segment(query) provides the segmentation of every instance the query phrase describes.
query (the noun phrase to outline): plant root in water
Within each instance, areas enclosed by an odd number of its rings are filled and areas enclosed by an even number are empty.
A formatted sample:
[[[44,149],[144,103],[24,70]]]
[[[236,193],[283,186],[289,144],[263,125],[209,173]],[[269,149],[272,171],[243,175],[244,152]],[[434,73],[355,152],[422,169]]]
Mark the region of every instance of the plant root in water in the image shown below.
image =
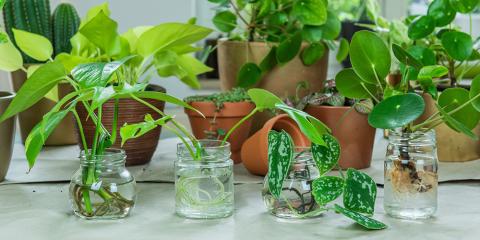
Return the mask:
[[[415,162],[411,160],[393,160],[393,167],[388,173],[390,177],[394,191],[401,193],[423,193],[431,191],[436,190],[438,183],[438,175],[433,172],[417,169]]]
[[[124,213],[128,209],[132,208],[134,205],[134,201],[126,199],[117,192],[113,192],[107,187],[102,188],[98,191],[94,191],[87,186],[82,186],[76,185],[73,190],[74,192],[74,197],[73,199],[79,214],[86,217],[93,217],[112,216]],[[87,211],[84,200],[84,190],[102,197],[103,202],[92,202],[92,212]],[[100,193],[101,190],[104,193]]]

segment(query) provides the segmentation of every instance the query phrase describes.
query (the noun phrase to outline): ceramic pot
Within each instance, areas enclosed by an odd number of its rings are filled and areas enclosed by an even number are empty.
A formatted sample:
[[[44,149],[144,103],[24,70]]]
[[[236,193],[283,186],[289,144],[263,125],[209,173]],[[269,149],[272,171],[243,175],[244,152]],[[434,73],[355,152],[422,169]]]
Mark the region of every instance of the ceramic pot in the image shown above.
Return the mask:
[[[126,161],[127,166],[147,164],[150,161],[157,147],[161,131],[161,127],[158,127],[144,135],[138,138],[132,139],[128,141],[121,147],[120,128],[126,123],[132,124],[135,123],[143,122],[145,115],[150,114],[155,119],[162,117],[157,112],[133,99],[124,98],[119,100],[119,112],[117,126],[117,138],[115,143],[111,148],[120,148],[125,150],[127,156]],[[93,142],[95,131],[95,125],[91,118],[88,118],[88,113],[82,104],[78,104],[76,109],[82,122],[88,146],[91,146]],[[113,124],[114,110],[114,100],[109,100],[102,106],[102,122],[106,129],[111,132]],[[166,102],[150,99],[143,99],[157,108],[163,111]],[[165,89],[159,86],[149,85],[147,90],[166,92]],[[82,143],[78,145],[83,149]],[[78,137],[80,141],[80,134],[77,133]]]
[[[16,116],[6,120],[0,124],[0,182],[4,180],[8,170],[10,163],[13,150],[15,135],[15,128]],[[12,100],[14,98],[15,94],[8,92],[0,92],[0,115],[2,115]]]
[[[339,141],[341,148],[341,152],[339,162],[340,167],[344,169],[351,168],[359,169],[368,168],[371,163],[376,129],[372,127],[368,124],[368,115],[360,113],[350,107],[317,106],[309,105],[305,110],[305,112],[313,116],[328,126],[332,131],[333,136]]]
[[[284,65],[276,67],[264,74],[262,78],[255,87],[267,90],[282,98],[296,95],[296,90],[298,83],[305,81],[309,81],[309,91],[299,91],[300,98],[306,95],[310,92],[317,92],[322,89],[327,76],[329,51],[327,50],[321,60],[310,66],[305,66],[298,55],[296,58]],[[247,62],[253,62],[259,64],[268,53],[273,45],[268,43],[260,42],[247,42],[220,40],[218,42],[218,58],[220,82],[222,90],[230,90],[237,85],[237,74],[241,67]],[[261,113],[257,113],[254,117],[251,133],[252,134],[259,130],[271,116],[266,111]],[[304,43],[302,49],[309,45]]]
[[[209,132],[216,132],[220,129],[226,133],[244,117],[250,113],[255,107],[254,103],[248,102],[224,103],[224,107],[218,111],[214,103],[210,102],[192,102],[190,105],[201,112],[206,117],[204,118],[198,113],[189,109],[185,109],[185,112],[188,116],[194,136],[198,139],[207,139],[209,136]],[[228,140],[231,146],[231,150],[232,154],[231,157],[234,163],[239,163],[242,161],[240,153],[242,145],[248,137],[252,122],[251,118],[240,125],[230,136]],[[222,139],[223,135],[218,137]]]
[[[268,134],[270,130],[274,130],[278,131],[285,130],[292,138],[296,147],[306,147],[310,145],[310,141],[308,139],[301,131],[295,121],[286,114],[282,114],[268,120],[262,128],[244,142],[241,150],[241,154],[244,165],[251,174],[263,176],[266,175],[268,171]]]
[[[43,116],[53,108],[56,103],[48,99],[44,98],[18,115],[22,142],[24,143],[30,132],[43,118]],[[54,130],[48,138],[45,143],[46,146],[68,145],[73,144],[77,144],[77,139],[75,133],[75,128],[74,119],[71,113],[69,113]],[[27,77],[25,72],[20,70],[11,73],[12,83],[14,91],[18,92],[26,80]],[[71,86],[67,83],[60,83],[58,87],[59,99],[71,92]]]

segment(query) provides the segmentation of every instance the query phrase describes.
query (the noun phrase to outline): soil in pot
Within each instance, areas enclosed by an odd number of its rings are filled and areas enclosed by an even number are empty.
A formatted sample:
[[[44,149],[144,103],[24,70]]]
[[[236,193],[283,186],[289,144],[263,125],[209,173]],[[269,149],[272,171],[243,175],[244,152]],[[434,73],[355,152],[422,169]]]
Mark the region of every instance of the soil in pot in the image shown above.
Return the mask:
[[[160,138],[161,128],[159,127],[138,138],[132,139],[128,141],[121,147],[120,128],[126,123],[134,124],[133,123],[143,122],[146,114],[150,114],[155,119],[162,117],[157,112],[133,99],[119,99],[119,112],[117,126],[117,138],[115,143],[111,148],[120,148],[125,150],[127,156],[126,163],[127,166],[146,164],[150,161],[157,147]],[[90,147],[93,142],[95,131],[95,124],[88,116],[87,110],[80,103],[76,108],[77,110],[83,125],[87,143]],[[113,122],[115,100],[109,100],[102,106],[102,122],[106,129],[111,133]],[[143,99],[157,108],[163,111],[166,102],[150,99]],[[153,85],[149,85],[147,90],[152,91],[166,92],[163,87]],[[81,136],[77,133],[79,140]],[[82,149],[83,149],[83,145],[79,144]]]

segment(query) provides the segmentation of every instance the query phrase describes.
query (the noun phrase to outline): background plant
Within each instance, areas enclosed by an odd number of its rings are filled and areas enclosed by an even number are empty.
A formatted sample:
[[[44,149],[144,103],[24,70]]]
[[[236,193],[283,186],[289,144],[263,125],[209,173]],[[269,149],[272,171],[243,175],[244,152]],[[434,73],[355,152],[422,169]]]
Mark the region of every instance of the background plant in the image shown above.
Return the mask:
[[[357,22],[363,20],[373,20],[379,15],[380,9],[379,4],[377,0],[338,0],[329,2],[329,7],[335,15],[337,15],[340,21],[344,21]]]

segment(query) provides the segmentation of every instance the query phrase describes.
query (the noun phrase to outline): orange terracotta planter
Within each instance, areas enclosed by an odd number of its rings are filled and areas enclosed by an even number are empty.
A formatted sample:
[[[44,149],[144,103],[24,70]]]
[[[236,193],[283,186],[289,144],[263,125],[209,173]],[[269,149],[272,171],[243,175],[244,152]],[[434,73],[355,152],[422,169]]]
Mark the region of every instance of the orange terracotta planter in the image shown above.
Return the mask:
[[[361,169],[370,167],[376,130],[368,124],[368,115],[359,113],[350,107],[315,106],[309,105],[304,111],[326,124],[332,131],[333,136],[337,138],[341,147],[341,153],[339,163],[340,167],[344,169],[349,168]]]
[[[268,171],[268,134],[270,130],[278,130],[276,131],[284,130],[292,136],[295,146],[301,146],[305,147],[310,145],[310,141],[308,139],[301,131],[295,122],[286,113],[275,117],[266,122],[264,126],[257,132],[244,142],[241,150],[241,154],[244,165],[251,174],[265,176]]]
[[[185,109],[185,113],[188,115],[194,136],[198,139],[203,139],[207,138],[207,131],[214,131],[221,129],[226,133],[237,123],[244,117],[250,113],[256,106],[252,103],[248,102],[224,103],[224,107],[218,112],[214,103],[210,102],[192,102],[190,105],[201,112],[206,117],[204,118],[198,113],[189,109]],[[240,152],[242,145],[247,138],[253,121],[250,118],[239,126],[230,136],[228,140],[231,146],[232,155],[231,156],[232,160],[236,163],[242,162]]]

